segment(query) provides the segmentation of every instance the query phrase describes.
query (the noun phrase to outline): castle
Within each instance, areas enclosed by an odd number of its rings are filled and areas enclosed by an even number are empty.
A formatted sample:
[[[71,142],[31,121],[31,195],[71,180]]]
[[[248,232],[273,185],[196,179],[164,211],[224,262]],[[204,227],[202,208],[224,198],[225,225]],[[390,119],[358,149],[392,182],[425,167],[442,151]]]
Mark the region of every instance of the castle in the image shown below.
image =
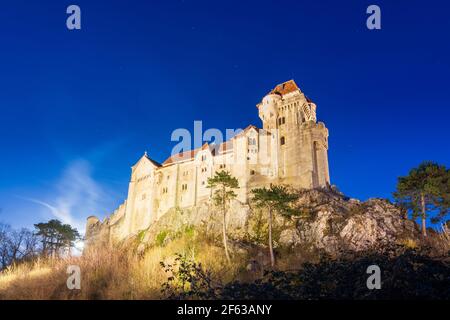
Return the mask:
[[[172,155],[161,164],[153,160],[145,153],[132,168],[127,200],[110,216],[102,222],[94,216],[89,217],[87,222],[86,237],[88,238],[100,229],[107,232],[108,239],[120,240],[146,229],[169,210],[175,208],[191,208],[209,200],[213,191],[207,187],[207,179],[218,171],[225,170],[238,179],[237,201],[247,203],[251,189],[268,185],[272,183],[292,185],[297,188],[311,188],[324,187],[330,184],[327,153],[328,147],[328,131],[323,122],[316,123],[316,106],[298,87],[294,81],[290,80],[277,86],[267,94],[257,106],[259,116],[262,122],[262,129],[251,125],[229,140],[219,144],[205,144],[199,148]]]

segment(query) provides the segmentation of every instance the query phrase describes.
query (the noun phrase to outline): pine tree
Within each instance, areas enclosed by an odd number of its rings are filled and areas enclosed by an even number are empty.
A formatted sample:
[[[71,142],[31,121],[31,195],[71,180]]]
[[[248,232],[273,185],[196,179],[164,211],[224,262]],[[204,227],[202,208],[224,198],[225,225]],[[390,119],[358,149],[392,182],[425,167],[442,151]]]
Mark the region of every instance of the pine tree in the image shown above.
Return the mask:
[[[39,223],[34,225],[36,229],[36,235],[40,236],[42,244],[43,255],[45,256],[49,255],[54,258],[57,254],[58,256],[61,249],[65,249],[69,250],[73,247],[75,242],[80,238],[78,231],[74,228],[67,224],[62,224],[60,220],[53,219],[45,223]]]
[[[398,177],[397,190],[393,194],[397,204],[411,213],[413,219],[421,218],[422,232],[423,236],[427,236],[426,227],[426,218],[432,214],[431,221],[435,223],[441,221],[448,213],[450,205],[450,172],[445,166],[432,162],[423,162],[417,168],[413,168],[406,177]]]
[[[298,199],[298,195],[293,193],[289,192],[288,188],[284,186],[271,185],[270,188],[258,188],[252,190],[253,196],[252,200],[258,208],[266,208],[268,213],[269,237],[268,241],[269,243],[269,250],[271,262],[271,266],[274,267],[275,265],[275,258],[273,248],[272,230],[273,218],[272,216],[274,212],[278,213],[285,216],[289,216],[296,215],[297,211],[293,209],[291,205],[294,201]]]
[[[226,226],[226,220],[227,206],[231,200],[237,196],[233,190],[239,188],[238,180],[234,177],[227,171],[221,171],[216,173],[214,177],[208,179],[208,183],[207,187],[213,189],[214,193],[212,198],[214,203],[217,207],[221,208],[223,217],[223,224],[222,228],[224,249],[227,260],[230,264],[231,261],[228,248],[228,244]]]

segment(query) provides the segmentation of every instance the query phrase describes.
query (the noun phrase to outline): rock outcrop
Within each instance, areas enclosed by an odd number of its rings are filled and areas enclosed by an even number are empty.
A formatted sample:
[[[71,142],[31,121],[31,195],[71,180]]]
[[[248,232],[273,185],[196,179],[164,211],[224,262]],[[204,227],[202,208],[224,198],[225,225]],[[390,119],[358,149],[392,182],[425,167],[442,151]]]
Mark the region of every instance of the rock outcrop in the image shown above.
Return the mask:
[[[420,235],[418,227],[415,222],[404,218],[403,211],[385,199],[370,199],[364,202],[354,199],[350,199],[332,189],[299,190],[300,196],[296,204],[298,215],[288,218],[276,216],[274,223],[276,231],[274,237],[276,247],[290,247],[307,246],[316,248],[334,256],[343,251],[354,251],[358,252],[385,245],[398,244],[414,245],[420,241]],[[134,236],[139,239],[141,249],[158,243],[162,245],[188,228],[195,228],[196,231],[220,235],[222,228],[222,213],[207,201],[187,209],[171,209],[147,229]],[[235,242],[251,242],[261,245],[265,245],[267,237],[267,221],[265,212],[238,201],[233,201],[228,211],[227,218],[227,228],[229,236]],[[97,240],[100,234],[109,234],[102,229],[102,225],[98,224],[97,229]]]
[[[299,205],[305,212],[304,217],[296,219],[295,227],[288,228],[282,231],[279,239],[281,244],[293,246],[305,244],[310,244],[331,254],[336,254],[343,250],[360,251],[371,249],[377,246],[406,243],[413,243],[419,240],[419,230],[413,221],[405,219],[401,210],[385,199],[373,199],[363,202],[353,199],[348,199],[335,192],[325,192],[318,189],[303,193],[299,201]]]
[[[194,207],[186,209],[171,209],[166,213],[156,222],[149,227],[144,233],[142,243],[151,244],[161,232],[165,232],[169,235],[168,240],[170,240],[170,234],[174,234],[186,228],[193,226],[199,231],[214,234],[220,233],[222,229],[222,213],[208,202],[204,202]],[[250,215],[250,207],[237,201],[233,201],[227,213],[227,226],[230,235],[239,238],[245,236],[247,222]]]

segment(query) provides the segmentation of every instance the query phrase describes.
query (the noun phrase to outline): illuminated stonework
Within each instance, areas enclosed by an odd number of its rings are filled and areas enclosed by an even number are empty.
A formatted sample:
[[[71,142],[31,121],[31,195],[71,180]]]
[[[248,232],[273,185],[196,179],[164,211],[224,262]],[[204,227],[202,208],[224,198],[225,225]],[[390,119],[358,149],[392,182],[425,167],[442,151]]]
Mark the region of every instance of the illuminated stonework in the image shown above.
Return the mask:
[[[211,145],[205,144],[199,148],[171,156],[161,164],[151,159],[147,153],[133,166],[129,185],[128,198],[115,212],[102,223],[95,217],[89,217],[86,232],[88,238],[95,228],[107,227],[109,237],[120,240],[147,228],[169,210],[175,208],[192,208],[209,199],[212,191],[207,186],[207,178],[213,176],[216,171],[226,170],[239,180],[239,186],[237,200],[247,204],[250,191],[256,187],[267,186],[273,183],[290,185],[297,188],[309,188],[326,187],[330,183],[327,152],[328,148],[328,130],[322,122],[316,123],[316,105],[302,93],[294,81],[290,80],[277,86],[267,94],[257,106],[262,127],[250,126],[229,140],[219,145]]]

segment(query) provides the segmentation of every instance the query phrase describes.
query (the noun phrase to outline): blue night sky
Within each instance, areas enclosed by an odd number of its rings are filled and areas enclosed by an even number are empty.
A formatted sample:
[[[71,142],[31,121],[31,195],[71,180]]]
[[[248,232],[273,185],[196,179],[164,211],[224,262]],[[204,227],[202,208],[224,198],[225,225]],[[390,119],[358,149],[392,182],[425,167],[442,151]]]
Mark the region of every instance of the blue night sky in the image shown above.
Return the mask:
[[[317,105],[318,119],[325,122],[330,131],[329,152],[331,180],[346,194],[363,200],[372,197],[390,197],[399,175],[404,175],[423,160],[432,160],[450,166],[448,138],[450,68],[449,17],[450,5],[443,1],[206,1],[174,1],[50,0],[28,1],[0,1],[0,221],[20,227],[57,217],[82,229],[86,217],[93,214],[104,217],[126,198],[131,166],[147,151],[156,161],[164,161],[176,143],[171,141],[171,132],[177,128],[193,129],[193,120],[203,120],[203,128],[243,128],[250,124],[261,125],[255,105],[276,84],[292,79]],[[66,7],[71,4],[80,5],[82,14],[82,30],[70,32],[66,27]],[[382,30],[369,31],[366,27],[366,7],[371,4],[380,5],[382,14]]]

